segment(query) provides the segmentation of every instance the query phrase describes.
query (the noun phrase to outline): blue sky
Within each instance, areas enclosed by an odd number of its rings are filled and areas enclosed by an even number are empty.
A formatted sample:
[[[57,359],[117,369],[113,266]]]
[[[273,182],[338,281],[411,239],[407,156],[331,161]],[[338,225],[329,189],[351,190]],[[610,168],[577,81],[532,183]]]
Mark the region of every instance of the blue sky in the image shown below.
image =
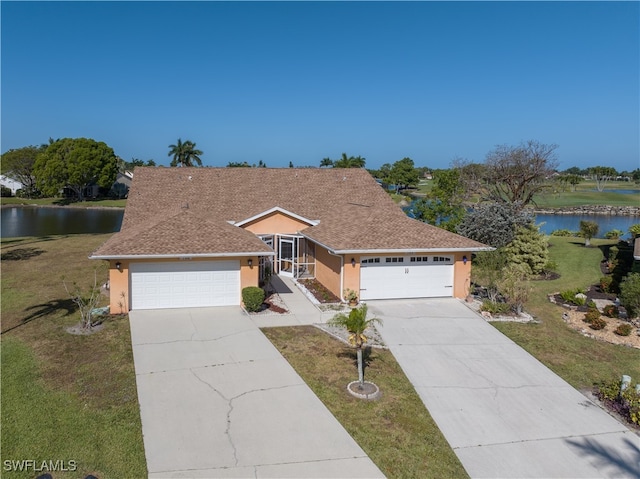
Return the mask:
[[[342,152],[365,157],[371,169],[409,156],[418,165],[445,169],[456,156],[480,163],[496,144],[514,145],[529,139],[558,144],[559,167],[606,165],[625,171],[640,167],[640,3],[636,2],[154,2],[1,2],[2,151],[65,137],[87,137],[106,142],[122,158],[154,159],[158,164],[169,164],[168,146],[180,138],[196,142],[206,166],[224,166],[230,161],[266,162],[269,167],[318,165],[322,157],[338,158]]]

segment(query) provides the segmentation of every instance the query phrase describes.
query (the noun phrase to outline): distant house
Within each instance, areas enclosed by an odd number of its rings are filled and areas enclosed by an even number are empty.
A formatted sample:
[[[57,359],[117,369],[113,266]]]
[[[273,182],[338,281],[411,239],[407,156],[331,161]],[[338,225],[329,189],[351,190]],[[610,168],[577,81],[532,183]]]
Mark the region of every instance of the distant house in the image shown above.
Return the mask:
[[[17,191],[25,187],[21,182],[9,177],[5,175],[0,175],[0,185],[5,187],[11,190],[12,196],[15,196]]]
[[[342,298],[346,289],[354,290],[360,299],[452,297],[463,298],[469,293],[472,252],[493,249],[478,242],[408,217],[365,169],[228,168],[160,168],[136,167],[121,229],[92,254],[90,258],[109,261],[111,311],[232,305],[240,305],[242,288],[259,285],[266,272],[294,278],[314,278],[337,296]]]
[[[634,251],[633,256],[634,254],[634,260],[639,261],[640,261],[640,237],[636,237],[634,243]]]
[[[123,172],[118,172],[116,179],[112,186],[110,191],[110,195],[119,198],[126,198],[130,189],[133,177],[133,173],[127,170]]]

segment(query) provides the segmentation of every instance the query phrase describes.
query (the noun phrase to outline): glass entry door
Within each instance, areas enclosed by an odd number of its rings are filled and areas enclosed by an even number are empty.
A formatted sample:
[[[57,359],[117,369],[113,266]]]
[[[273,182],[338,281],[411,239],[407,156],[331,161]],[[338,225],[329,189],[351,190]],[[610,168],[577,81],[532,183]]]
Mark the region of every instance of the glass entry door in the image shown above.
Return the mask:
[[[279,273],[284,276],[294,277],[294,267],[295,249],[294,247],[296,238],[292,237],[280,236],[279,241],[278,261]]]

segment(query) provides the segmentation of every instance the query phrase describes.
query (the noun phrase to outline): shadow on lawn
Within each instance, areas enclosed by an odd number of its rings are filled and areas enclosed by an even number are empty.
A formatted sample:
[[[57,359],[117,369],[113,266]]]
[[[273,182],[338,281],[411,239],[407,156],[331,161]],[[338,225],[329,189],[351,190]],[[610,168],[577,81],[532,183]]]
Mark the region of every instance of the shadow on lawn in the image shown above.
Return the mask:
[[[25,260],[42,255],[46,251],[38,248],[16,248],[1,255],[0,258],[3,261],[16,261]]]
[[[46,316],[63,311],[65,311],[64,316],[69,316],[77,311],[77,305],[70,299],[59,299],[32,306],[26,309],[25,312],[31,312],[28,316],[24,317],[19,323],[8,328],[0,332],[0,334],[4,334],[28,323]]]
[[[348,358],[352,360],[355,367],[357,368],[357,353],[355,348],[347,346],[339,354],[338,352],[338,357],[343,358]],[[372,355],[372,349],[369,345],[363,348],[363,370],[370,366],[371,362],[376,359],[376,355]]]

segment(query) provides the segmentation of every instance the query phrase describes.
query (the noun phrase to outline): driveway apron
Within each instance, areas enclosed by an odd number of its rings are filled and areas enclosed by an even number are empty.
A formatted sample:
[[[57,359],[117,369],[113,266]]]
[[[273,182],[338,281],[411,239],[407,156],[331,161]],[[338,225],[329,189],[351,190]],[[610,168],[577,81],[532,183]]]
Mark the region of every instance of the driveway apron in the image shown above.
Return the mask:
[[[456,299],[432,299],[426,300],[369,301],[369,312],[385,321],[379,331],[429,411],[471,477],[478,478],[563,478],[640,477],[640,438]]]
[[[171,310],[130,311],[131,330],[138,394],[149,477],[235,477],[385,477],[244,312],[238,307]]]

